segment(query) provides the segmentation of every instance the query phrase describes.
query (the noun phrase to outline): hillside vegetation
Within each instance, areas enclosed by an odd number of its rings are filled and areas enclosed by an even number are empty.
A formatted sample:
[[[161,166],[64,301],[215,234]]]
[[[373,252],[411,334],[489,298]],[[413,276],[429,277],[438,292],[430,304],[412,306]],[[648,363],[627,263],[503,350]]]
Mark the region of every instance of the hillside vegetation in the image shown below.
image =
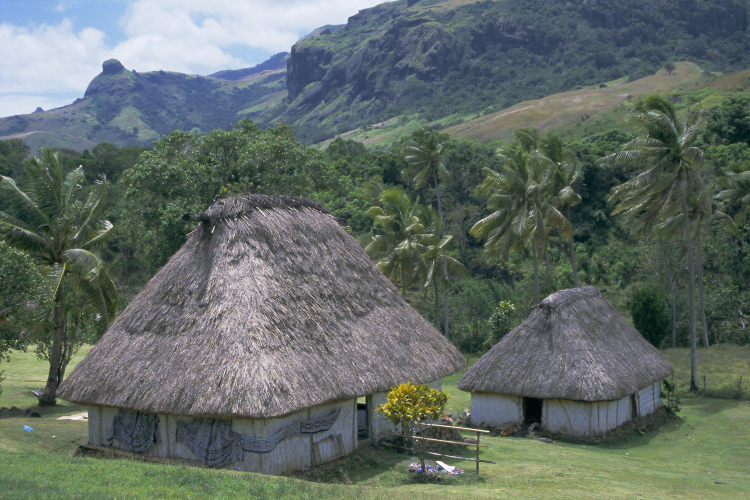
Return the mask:
[[[264,126],[282,122],[293,126],[297,137],[306,144],[317,143],[352,130],[381,124],[438,123],[445,126],[492,114],[528,100],[608,82],[632,82],[657,73],[667,63],[690,60],[704,71],[727,73],[747,69],[750,51],[748,36],[748,3],[742,0],[684,0],[662,3],[651,0],[482,0],[398,0],[358,12],[343,27],[331,26],[318,29],[295,44],[288,55],[278,54],[254,68],[219,72],[207,77],[162,71],[139,73],[114,60],[106,62],[81,99],[63,108],[0,119],[0,137],[24,139],[35,152],[43,144],[77,150],[89,149],[106,140],[117,145],[146,144],[174,130],[205,132],[218,128],[226,129],[245,116]],[[473,133],[486,138],[492,128],[481,127]],[[620,89],[635,94],[640,91]]]

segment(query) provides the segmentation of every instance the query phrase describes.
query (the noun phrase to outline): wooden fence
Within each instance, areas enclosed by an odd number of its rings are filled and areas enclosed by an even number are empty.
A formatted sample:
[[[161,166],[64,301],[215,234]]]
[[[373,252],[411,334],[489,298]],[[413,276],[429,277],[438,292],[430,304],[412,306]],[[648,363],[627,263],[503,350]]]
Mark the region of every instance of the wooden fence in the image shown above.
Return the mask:
[[[427,451],[424,453],[434,456],[476,462],[476,473],[479,474],[479,463],[486,463],[495,464],[496,462],[479,459],[480,448],[486,448],[487,445],[480,444],[480,434],[489,434],[489,431],[469,428],[435,424],[420,423],[416,425],[427,427],[432,427],[450,429],[460,431],[476,432],[476,443],[469,443],[461,441],[453,441],[422,437],[423,436],[410,436],[401,434],[385,433],[386,434],[392,436],[425,441],[459,446],[472,447],[476,447],[476,458],[462,457]],[[399,448],[409,449],[410,448],[400,447]]]

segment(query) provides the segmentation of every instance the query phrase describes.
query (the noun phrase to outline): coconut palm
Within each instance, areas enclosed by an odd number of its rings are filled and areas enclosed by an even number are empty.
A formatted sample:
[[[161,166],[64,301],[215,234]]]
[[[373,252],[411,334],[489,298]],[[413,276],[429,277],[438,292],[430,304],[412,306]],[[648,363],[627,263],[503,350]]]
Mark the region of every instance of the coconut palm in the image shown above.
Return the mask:
[[[551,162],[551,188],[554,194],[554,205],[566,209],[566,218],[571,228],[569,239],[570,255],[575,287],[579,287],[579,283],[575,258],[575,250],[572,229],[571,207],[581,203],[582,199],[574,190],[573,185],[581,174],[582,166],[573,152],[565,148],[564,144],[558,136],[549,134],[539,142],[539,149],[542,159]]]
[[[436,236],[424,232],[425,228],[417,215],[419,208],[402,189],[396,187],[384,190],[380,195],[381,206],[371,207],[367,213],[384,232],[375,236],[365,249],[370,255],[381,258],[377,263],[378,268],[394,283],[400,282],[402,295],[414,284],[422,284],[426,281],[427,267],[422,255]]]
[[[0,233],[10,246],[29,252],[49,268],[53,293],[53,328],[52,344],[49,354],[50,367],[47,382],[39,401],[40,405],[54,405],[56,390],[60,382],[60,367],[62,352],[62,337],[64,282],[73,281],[107,325],[113,319],[117,311],[118,295],[114,284],[108,275],[105,265],[93,252],[102,247],[111,231],[113,225],[100,217],[100,206],[106,191],[106,181],[100,181],[94,190],[87,190],[82,186],[83,172],[81,166],[65,175],[59,154],[45,147],[40,152],[40,157],[27,160],[23,166],[28,172],[29,188],[23,191],[12,178],[2,177],[2,186],[19,208],[17,214],[0,213]]]
[[[426,126],[413,132],[404,148],[404,157],[408,165],[405,174],[413,183],[416,189],[420,189],[426,182],[430,182],[435,191],[437,208],[440,224],[438,236],[442,239],[444,235],[444,216],[441,203],[440,186],[447,186],[449,179],[449,173],[442,159],[443,146],[434,130]],[[445,281],[445,308],[444,331],[445,337],[449,337],[449,309],[448,305],[449,287],[449,281]],[[443,273],[447,279],[448,274],[447,261],[443,255],[443,262],[444,266]],[[445,246],[441,250],[445,255]]]
[[[745,162],[732,164],[717,181],[722,190],[715,197],[716,200],[722,203],[722,207],[726,213],[730,211],[735,213],[733,220],[736,225],[740,225],[746,223],[750,209],[750,162],[746,161]]]
[[[546,248],[547,235],[558,226],[566,238],[571,230],[567,220],[551,202],[551,198],[548,192],[549,173],[545,168],[545,164],[523,149],[517,142],[497,150],[503,164],[499,173],[485,167],[486,178],[478,190],[478,195],[488,200],[488,208],[495,211],[477,222],[469,232],[476,237],[485,240],[485,250],[491,254],[497,254],[506,259],[510,251],[522,251],[529,243],[533,257],[536,301],[540,303],[538,263]]]
[[[418,214],[426,233],[436,235],[427,244],[426,251],[422,256],[427,265],[427,274],[424,287],[433,286],[435,302],[436,328],[440,330],[439,311],[439,299],[438,290],[439,286],[447,287],[448,276],[445,272],[446,269],[455,274],[463,276],[469,276],[468,271],[462,263],[446,254],[445,248],[452,239],[451,235],[441,238],[437,236],[440,225],[440,219],[435,209],[430,206],[423,206],[419,209]]]
[[[648,226],[651,221],[666,221],[679,213],[689,214],[689,204],[692,199],[700,199],[706,187],[697,168],[697,163],[702,157],[702,151],[694,145],[697,135],[700,118],[696,109],[691,108],[683,119],[678,117],[674,106],[666,99],[657,95],[650,95],[637,105],[631,120],[645,133],[624,146],[621,152],[606,157],[601,160],[603,165],[622,163],[643,165],[645,170],[634,179],[612,189],[611,202],[616,203],[613,214],[623,213],[632,218],[639,217]],[[691,351],[691,390],[698,391],[695,316],[695,301],[692,235],[689,216],[683,216],[682,221],[687,251]]]

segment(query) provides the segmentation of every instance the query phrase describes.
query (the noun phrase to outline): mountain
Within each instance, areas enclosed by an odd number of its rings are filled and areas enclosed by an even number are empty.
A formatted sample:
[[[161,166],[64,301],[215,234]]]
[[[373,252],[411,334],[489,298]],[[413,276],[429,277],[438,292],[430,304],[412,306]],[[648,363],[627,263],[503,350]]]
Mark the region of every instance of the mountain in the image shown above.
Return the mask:
[[[206,77],[161,71],[146,73],[130,72],[115,60],[105,61],[102,73],[91,82],[83,98],[66,107],[0,119],[0,136],[22,138],[36,150],[40,144],[81,149],[106,140],[116,144],[145,143],[176,129],[200,132],[226,127],[246,116],[264,126],[282,121],[293,126],[302,141],[313,144],[342,133],[395,119],[424,123],[459,124],[467,119],[492,114],[524,101],[612,81],[629,82],[654,74],[669,62],[689,60],[709,72],[742,70],[750,66],[749,7],[747,0],[480,0],[399,0],[360,11],[343,26],[323,26],[295,44],[288,55],[282,53],[251,69],[222,71]]]
[[[282,52],[274,55],[266,61],[251,68],[248,68],[236,70],[225,70],[214,73],[207,76],[211,77],[235,81],[265,71],[271,71],[286,70],[287,63],[289,52]]]

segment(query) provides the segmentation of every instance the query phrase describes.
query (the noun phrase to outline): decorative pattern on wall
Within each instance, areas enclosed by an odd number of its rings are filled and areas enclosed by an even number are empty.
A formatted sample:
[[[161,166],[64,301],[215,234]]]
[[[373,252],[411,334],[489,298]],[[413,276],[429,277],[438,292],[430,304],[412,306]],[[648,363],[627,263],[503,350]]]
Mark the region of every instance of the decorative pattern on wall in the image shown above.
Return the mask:
[[[120,409],[113,419],[113,424],[108,434],[107,439],[108,444],[112,445],[113,440],[116,439],[134,453],[140,453],[146,450],[157,442],[157,424],[160,422],[158,416],[154,414],[125,410]]]
[[[313,434],[330,430],[339,416],[340,408],[330,414],[323,417],[295,422],[280,429],[269,437],[263,438],[242,435],[231,430],[231,420],[209,419],[195,419],[191,421],[178,421],[176,440],[186,444],[191,451],[196,454],[203,463],[210,467],[221,467],[236,462],[244,460],[244,452],[265,453],[272,451],[281,440],[303,434]]]

